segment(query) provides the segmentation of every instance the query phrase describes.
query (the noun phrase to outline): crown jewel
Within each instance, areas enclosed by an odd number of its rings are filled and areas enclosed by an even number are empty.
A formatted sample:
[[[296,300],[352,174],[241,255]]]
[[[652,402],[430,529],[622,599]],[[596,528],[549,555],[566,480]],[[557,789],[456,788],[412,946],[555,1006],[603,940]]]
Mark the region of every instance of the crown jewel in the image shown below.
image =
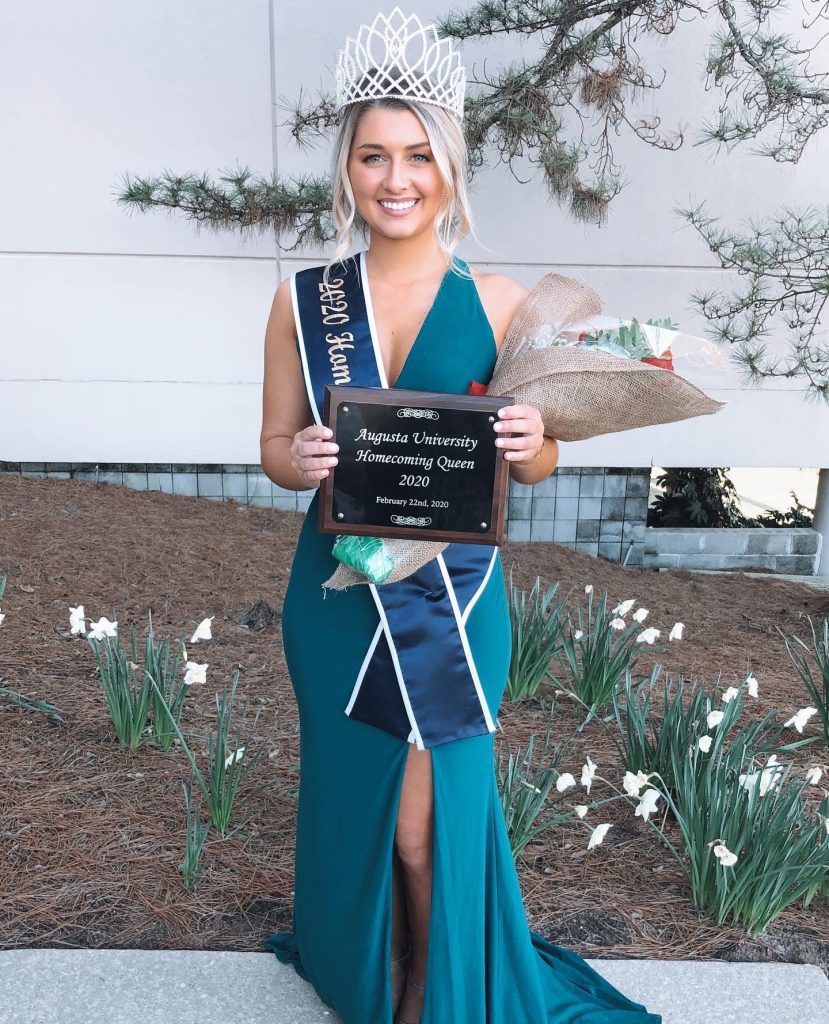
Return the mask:
[[[409,98],[448,108],[460,121],[463,117],[464,97],[466,80],[465,69],[451,39],[439,37],[434,24],[424,25],[416,15],[404,16],[398,6],[387,16],[379,12],[371,25],[362,24],[356,38],[348,38],[344,49],[339,52],[335,72],[337,110],[359,101],[381,97]]]

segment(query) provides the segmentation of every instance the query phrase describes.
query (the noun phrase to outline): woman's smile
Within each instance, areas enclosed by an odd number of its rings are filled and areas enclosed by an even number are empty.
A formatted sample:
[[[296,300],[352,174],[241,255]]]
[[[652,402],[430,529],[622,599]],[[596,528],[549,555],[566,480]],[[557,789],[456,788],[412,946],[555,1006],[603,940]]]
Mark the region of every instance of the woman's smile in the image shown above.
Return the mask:
[[[418,199],[396,200],[388,200],[382,199],[377,201],[384,212],[393,217],[405,217],[410,211],[414,209],[419,200]]]

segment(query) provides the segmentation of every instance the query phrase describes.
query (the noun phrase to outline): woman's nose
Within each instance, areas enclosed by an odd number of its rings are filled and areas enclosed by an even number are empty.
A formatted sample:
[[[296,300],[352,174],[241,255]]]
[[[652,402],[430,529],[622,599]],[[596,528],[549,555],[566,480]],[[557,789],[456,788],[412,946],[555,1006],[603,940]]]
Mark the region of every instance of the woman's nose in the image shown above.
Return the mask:
[[[385,184],[389,191],[398,191],[406,185],[408,180],[405,165],[395,160],[390,160],[387,166],[387,171]]]

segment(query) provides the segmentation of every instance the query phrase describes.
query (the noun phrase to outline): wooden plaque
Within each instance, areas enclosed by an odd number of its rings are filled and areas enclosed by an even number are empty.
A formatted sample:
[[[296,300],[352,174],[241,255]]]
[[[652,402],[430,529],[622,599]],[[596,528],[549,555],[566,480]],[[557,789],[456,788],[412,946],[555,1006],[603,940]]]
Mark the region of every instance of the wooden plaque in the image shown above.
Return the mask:
[[[459,395],[412,390],[326,385],[322,420],[333,432],[333,439],[339,446],[337,466],[320,482],[319,527],[322,532],[452,542],[502,544],[508,469],[503,450],[495,445],[497,410],[513,403],[512,397]]]

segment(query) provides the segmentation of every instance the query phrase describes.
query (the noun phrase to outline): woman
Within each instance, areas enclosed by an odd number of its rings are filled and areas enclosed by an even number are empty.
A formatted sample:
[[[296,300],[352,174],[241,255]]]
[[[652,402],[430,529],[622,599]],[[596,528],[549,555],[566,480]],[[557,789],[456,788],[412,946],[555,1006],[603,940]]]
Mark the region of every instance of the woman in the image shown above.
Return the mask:
[[[529,931],[500,802],[493,759],[493,729],[509,666],[511,634],[501,561],[496,547],[457,620],[474,682],[480,721],[439,722],[428,743],[424,718],[441,719],[443,696],[428,707],[401,706],[405,730],[391,725],[391,701],[407,690],[397,662],[365,683],[373,652],[383,640],[382,586],[322,591],[337,564],[331,553],[334,536],[318,532],[318,499],[314,494],[301,531],[282,610],[284,650],[299,709],[301,766],[297,824],[293,929],[267,938],[265,945],[306,979],[347,1024],[534,1024],[657,1024],[662,1020],[618,992],[578,956]],[[261,449],[262,468],[274,482],[289,489],[315,489],[337,464],[337,446],[321,420],[322,371],[350,357],[360,373],[350,383],[465,394],[471,381],[488,382],[502,337],[528,290],[507,276],[480,272],[453,256],[456,244],[470,231],[465,144],[461,124],[463,82],[457,74],[439,90],[407,58],[399,38],[437,39],[434,29],[395,10],[389,20],[379,15],[369,32],[385,32],[388,46],[377,73],[355,72],[345,49],[338,67],[338,96],[344,112],[333,157],[333,213],[338,246],[332,263],[300,272],[277,288],[267,327]],[[528,485],[548,477],[558,461],[557,441],[544,435],[539,411],[530,405],[505,406],[493,428],[513,478]],[[323,330],[314,318],[322,294],[324,308],[354,313],[349,329]],[[429,648],[432,683],[449,692],[441,636]],[[354,222],[362,227],[370,244],[356,259],[346,260]],[[448,40],[438,41],[446,57],[457,58]],[[411,597],[409,612],[422,615],[422,603]],[[322,348],[329,362],[313,363]]]

